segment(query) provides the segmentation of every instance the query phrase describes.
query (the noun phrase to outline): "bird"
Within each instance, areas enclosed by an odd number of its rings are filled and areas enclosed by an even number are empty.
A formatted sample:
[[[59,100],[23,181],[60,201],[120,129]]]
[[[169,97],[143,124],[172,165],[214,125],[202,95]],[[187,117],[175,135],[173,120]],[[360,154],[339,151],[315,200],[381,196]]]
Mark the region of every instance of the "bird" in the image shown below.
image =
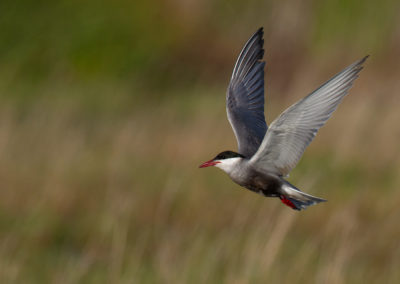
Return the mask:
[[[319,130],[331,116],[346,95],[363,68],[363,64],[369,56],[368,55],[347,67],[327,81],[318,88],[288,108],[273,121],[268,128],[264,114],[264,73],[265,61],[263,61],[264,51],[263,27],[260,27],[248,40],[241,51],[235,64],[226,93],[226,113],[238,144],[238,152],[230,151],[223,151],[212,159],[201,164],[199,168],[214,166],[226,172],[233,181],[243,187],[266,197],[273,197],[278,198],[286,205],[295,210],[299,211],[316,204],[327,200],[305,193],[286,180],[289,173],[297,164],[301,158],[306,148],[311,142]]]

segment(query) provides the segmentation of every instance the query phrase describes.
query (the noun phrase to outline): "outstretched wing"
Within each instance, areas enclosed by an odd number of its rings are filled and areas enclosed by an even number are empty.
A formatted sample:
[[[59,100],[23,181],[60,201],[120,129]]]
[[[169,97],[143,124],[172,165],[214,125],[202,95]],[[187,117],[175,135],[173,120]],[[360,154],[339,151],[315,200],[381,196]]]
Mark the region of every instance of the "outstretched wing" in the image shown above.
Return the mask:
[[[347,94],[358,74],[363,69],[362,65],[368,56],[362,59],[349,66],[329,80],[316,90],[284,111],[278,118],[273,121],[264,138],[261,145],[256,154],[252,157],[251,162],[256,167],[261,170],[272,172],[279,175],[285,176],[295,167],[307,147],[318,131],[330,117],[346,94]]]
[[[264,55],[263,42],[263,30],[261,27],[248,41],[245,45],[240,54],[235,65],[227,92],[226,101],[227,116],[234,132],[238,143],[238,152],[243,155],[249,158],[257,151],[264,137],[267,130],[264,114],[264,70],[265,62],[261,61]]]

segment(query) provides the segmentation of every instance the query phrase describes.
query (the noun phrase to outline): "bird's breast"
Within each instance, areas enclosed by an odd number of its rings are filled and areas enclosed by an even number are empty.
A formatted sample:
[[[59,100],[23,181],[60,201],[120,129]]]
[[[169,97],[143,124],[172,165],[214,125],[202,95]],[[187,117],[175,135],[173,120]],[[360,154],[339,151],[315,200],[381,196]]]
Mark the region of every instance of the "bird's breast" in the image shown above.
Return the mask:
[[[254,192],[261,193],[266,196],[276,196],[276,194],[279,190],[281,186],[281,182],[279,177],[262,173],[253,170],[243,171],[239,173],[231,175],[232,180],[244,187]]]

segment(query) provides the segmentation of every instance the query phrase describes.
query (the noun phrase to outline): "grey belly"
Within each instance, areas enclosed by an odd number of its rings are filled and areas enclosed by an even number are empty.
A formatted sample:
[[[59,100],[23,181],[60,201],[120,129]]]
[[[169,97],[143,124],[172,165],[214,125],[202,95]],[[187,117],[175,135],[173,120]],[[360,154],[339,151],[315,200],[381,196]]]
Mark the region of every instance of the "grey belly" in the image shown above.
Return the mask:
[[[244,187],[254,192],[266,197],[277,197],[281,195],[278,192],[278,188],[275,189],[277,190],[265,189],[252,186],[246,186]]]
[[[240,182],[236,181],[238,184],[252,191],[260,194],[267,197],[275,197],[280,196],[280,191],[282,183],[282,182],[279,177],[275,176],[264,175],[258,174],[259,175],[254,175],[245,179],[240,180]]]

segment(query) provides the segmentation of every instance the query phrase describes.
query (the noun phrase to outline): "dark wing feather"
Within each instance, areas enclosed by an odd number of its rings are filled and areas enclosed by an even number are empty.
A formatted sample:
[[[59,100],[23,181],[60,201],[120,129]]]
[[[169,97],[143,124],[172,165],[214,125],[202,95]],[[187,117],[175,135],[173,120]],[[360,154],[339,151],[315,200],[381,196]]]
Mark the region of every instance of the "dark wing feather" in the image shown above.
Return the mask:
[[[267,130],[264,114],[264,70],[265,62],[261,61],[264,55],[263,42],[263,30],[261,27],[248,41],[242,50],[235,65],[227,92],[226,105],[228,119],[235,134],[238,144],[238,152],[243,155],[249,158],[257,151],[262,141]]]

